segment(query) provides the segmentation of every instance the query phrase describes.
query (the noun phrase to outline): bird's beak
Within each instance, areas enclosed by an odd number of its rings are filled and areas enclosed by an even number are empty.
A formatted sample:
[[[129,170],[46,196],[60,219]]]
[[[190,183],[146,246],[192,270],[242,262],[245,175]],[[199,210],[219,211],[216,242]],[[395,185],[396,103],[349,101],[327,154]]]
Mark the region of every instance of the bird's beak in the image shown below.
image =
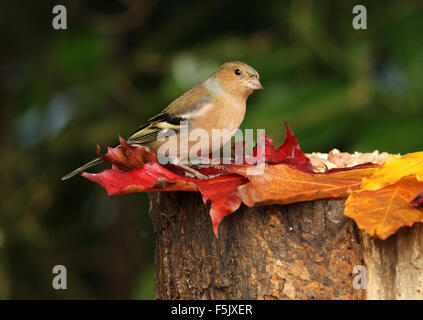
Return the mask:
[[[263,87],[260,82],[258,78],[257,77],[253,77],[248,80],[248,84],[247,86],[252,89],[254,90],[263,89]]]

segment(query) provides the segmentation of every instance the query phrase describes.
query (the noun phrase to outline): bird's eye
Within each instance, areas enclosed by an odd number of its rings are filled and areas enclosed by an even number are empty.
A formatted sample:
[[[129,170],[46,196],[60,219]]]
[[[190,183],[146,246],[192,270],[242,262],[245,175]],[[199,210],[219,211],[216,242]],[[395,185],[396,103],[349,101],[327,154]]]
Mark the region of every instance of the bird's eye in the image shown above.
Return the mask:
[[[241,70],[240,69],[236,69],[235,71],[235,75],[237,75],[237,76],[241,75]]]

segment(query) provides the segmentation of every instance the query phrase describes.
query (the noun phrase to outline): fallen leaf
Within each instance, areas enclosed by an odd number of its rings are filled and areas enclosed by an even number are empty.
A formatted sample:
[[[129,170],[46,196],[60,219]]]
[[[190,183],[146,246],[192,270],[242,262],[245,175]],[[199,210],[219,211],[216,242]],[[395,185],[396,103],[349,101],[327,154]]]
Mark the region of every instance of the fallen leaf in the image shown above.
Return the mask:
[[[218,227],[223,217],[237,210],[241,204],[241,200],[237,194],[237,187],[249,181],[245,177],[213,168],[207,168],[200,170],[203,174],[212,175],[225,174],[204,180],[189,177],[176,173],[161,165],[157,161],[155,155],[138,146],[130,146],[124,139],[120,138],[121,148],[109,148],[107,153],[100,158],[112,165],[112,169],[95,174],[83,172],[82,176],[99,184],[106,189],[109,195],[114,195],[139,192],[172,191],[199,191],[202,195],[204,203],[211,202],[210,214],[212,221],[214,234],[218,237]],[[130,169],[136,168],[128,171],[124,171],[118,168]],[[173,169],[175,166],[169,165]]]
[[[242,158],[242,164],[246,165],[251,164],[255,164],[254,159],[257,159],[261,162],[265,162],[271,164],[280,164],[282,163],[287,164],[299,170],[308,171],[313,171],[313,166],[310,159],[308,158],[300,148],[299,144],[293,132],[287,123],[285,121],[285,129],[286,133],[284,142],[275,149],[273,140],[270,137],[264,136],[264,131],[259,131],[260,139],[264,141],[264,148],[260,148],[257,146],[252,150],[250,154],[245,154],[244,150],[245,148],[245,142],[243,141],[232,143],[232,148],[235,152],[235,157],[239,159]],[[253,161],[247,161],[252,158]]]
[[[340,169],[323,173],[314,173],[299,171],[285,164],[280,164],[276,165],[267,165],[263,174],[257,175],[246,175],[246,167],[234,167],[230,168],[231,171],[248,176],[250,182],[238,187],[238,192],[242,201],[248,206],[279,204],[288,204],[296,202],[309,201],[325,198],[347,198],[352,191],[359,189],[363,177],[368,177],[374,172],[377,166],[367,166],[355,169],[351,168],[344,170]]]
[[[101,155],[98,147],[98,156],[111,165],[112,169],[96,174],[82,172],[84,177],[96,182],[105,188],[109,195],[113,195],[138,192],[173,191],[197,191],[201,193],[204,203],[210,203],[210,214],[215,235],[218,236],[218,228],[222,219],[239,208],[242,202],[249,206],[275,204],[283,204],[327,198],[347,198],[353,190],[358,190],[364,178],[374,176],[380,166],[373,164],[365,164],[350,168],[342,168],[334,169],[321,173],[314,172],[310,159],[301,151],[298,142],[289,126],[285,122],[286,132],[286,140],[274,150],[272,139],[265,137],[265,148],[255,147],[251,154],[243,156],[243,165],[233,164],[202,167],[197,170],[211,178],[203,180],[187,176],[182,168],[172,165],[162,165],[157,162],[156,155],[147,151],[143,147],[129,145],[124,139],[120,138],[120,146],[115,148],[108,148],[107,154]],[[258,164],[247,160],[257,160],[261,162],[265,158],[267,163]]]
[[[360,229],[365,230],[369,235],[384,239],[395,233],[398,229],[404,226],[411,226],[416,222],[423,222],[423,209],[418,209],[409,204],[423,188],[423,182],[417,181],[415,177],[405,177],[398,181],[377,190],[368,190],[353,192],[346,201],[344,214],[354,220]]]
[[[101,154],[101,150],[99,146],[97,146],[97,156],[103,160],[111,165],[117,166],[118,168],[126,170],[130,169],[139,168],[143,166],[144,164],[154,162],[156,158],[154,154],[147,151],[142,147],[134,147],[129,145],[126,140],[119,136],[120,147],[108,148],[108,152],[104,155]]]
[[[236,189],[241,185],[248,182],[248,180],[240,176],[235,175],[233,176],[220,176],[206,180],[197,180],[196,183],[198,188],[202,195],[204,203],[211,202],[210,214],[212,221],[214,234],[218,237],[218,226],[223,218],[237,210],[241,204],[241,200]]]
[[[109,195],[113,195],[140,192],[171,191],[201,191],[204,203],[211,203],[210,214],[215,235],[218,236],[218,226],[223,218],[238,209],[241,204],[241,200],[238,194],[238,187],[248,182],[247,177],[225,168],[219,170],[211,167],[199,169],[201,173],[208,175],[219,175],[210,179],[202,180],[185,176],[184,171],[173,165],[162,166],[157,162],[155,154],[148,152],[142,147],[129,145],[123,138],[119,137],[121,147],[109,148],[106,154],[102,155],[99,146],[97,152],[99,158],[112,165],[112,169],[96,174],[82,172],[84,177],[98,183],[105,188]],[[265,155],[267,161],[274,163],[286,163],[292,166],[305,171],[312,169],[311,162],[300,149],[298,142],[289,126],[285,122],[286,134],[286,140],[277,149],[273,149],[273,142],[270,138],[261,136],[265,142],[265,148],[254,148],[251,155],[243,155],[243,167],[255,165],[247,164],[247,160],[255,160],[263,161]],[[237,156],[241,156],[237,147],[238,152]]]
[[[376,190],[395,183],[404,177],[411,176],[415,176],[418,181],[423,181],[423,152],[408,153],[400,158],[393,155],[390,155],[381,168],[374,173],[371,177],[364,179],[360,190]]]
[[[304,153],[300,148],[298,141],[287,123],[285,122],[286,135],[285,140],[279,147],[275,149],[273,148],[274,144],[271,138],[265,136],[265,157],[267,163],[277,164],[282,163],[290,165],[300,170],[311,171],[314,169],[310,160]]]

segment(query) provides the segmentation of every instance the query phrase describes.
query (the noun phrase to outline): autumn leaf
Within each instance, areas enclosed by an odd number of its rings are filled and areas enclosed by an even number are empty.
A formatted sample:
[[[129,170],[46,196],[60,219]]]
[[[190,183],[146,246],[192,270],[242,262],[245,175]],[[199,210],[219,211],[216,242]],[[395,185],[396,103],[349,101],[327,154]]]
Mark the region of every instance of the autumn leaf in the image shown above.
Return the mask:
[[[353,191],[358,190],[362,181],[370,176],[382,181],[384,177],[375,174],[386,167],[369,163],[353,167],[334,169],[321,173],[314,172],[310,159],[301,151],[298,142],[289,126],[285,122],[286,138],[283,144],[274,149],[271,138],[265,137],[265,148],[255,148],[250,155],[243,156],[243,163],[204,167],[198,168],[201,173],[207,175],[209,179],[201,180],[187,176],[182,168],[172,165],[162,165],[157,162],[156,155],[147,151],[143,147],[129,145],[124,139],[120,138],[120,147],[114,148],[109,148],[107,153],[102,156],[98,150],[99,158],[112,165],[112,169],[97,174],[83,173],[84,177],[98,183],[106,189],[109,195],[139,192],[174,191],[197,191],[201,193],[204,203],[210,203],[210,214],[215,235],[218,236],[218,228],[222,219],[239,208],[242,202],[249,206],[276,204],[285,204],[327,198],[347,198]],[[404,170],[404,174],[415,171],[418,161],[406,156],[413,171]],[[266,163],[261,167],[246,160],[256,159],[265,157]],[[254,174],[254,169],[260,169],[260,174]],[[419,205],[418,198],[415,203]]]
[[[241,200],[238,194],[237,190],[239,186],[247,182],[248,180],[240,176],[221,176],[206,180],[197,180],[196,183],[198,188],[202,195],[204,203],[211,202],[210,214],[212,221],[214,234],[218,237],[218,226],[223,218],[237,210],[241,204]]]
[[[370,177],[364,179],[361,188],[363,190],[376,190],[395,183],[404,177],[411,176],[415,176],[418,181],[423,181],[423,152],[412,153],[407,154],[399,158],[397,156],[391,155],[385,162],[383,166]]]
[[[100,158],[111,165],[112,169],[96,174],[82,172],[84,177],[93,181],[105,188],[109,195],[114,195],[138,192],[173,191],[199,191],[202,195],[204,203],[211,203],[210,212],[214,234],[218,236],[218,226],[222,219],[238,209],[241,204],[241,199],[238,193],[238,188],[249,181],[247,177],[223,166],[221,170],[212,167],[199,169],[202,174],[211,175],[211,179],[201,180],[185,176],[184,171],[174,165],[162,165],[157,162],[156,155],[147,151],[143,147],[129,145],[124,139],[120,137],[120,147],[114,148],[109,148],[106,154],[102,155],[99,147],[97,153]],[[293,167],[306,171],[312,168],[310,161],[300,149],[298,142],[289,126],[285,122],[286,134],[286,140],[277,149],[273,149],[273,141],[265,136],[265,148],[259,149],[256,146],[251,155],[244,156],[244,164],[239,167],[243,168],[254,165],[247,165],[245,160],[251,157],[262,159],[266,156],[266,160],[276,163],[286,163]],[[237,168],[236,164],[232,165],[232,169]]]
[[[248,176],[249,183],[242,185],[238,188],[239,195],[243,202],[250,207],[258,205],[283,204],[288,204],[296,202],[309,201],[325,198],[347,198],[352,191],[359,189],[362,179],[371,175],[378,166],[366,166],[355,169],[337,170],[326,173],[314,173],[297,170],[285,164],[279,164],[277,165],[267,165],[263,173],[259,175],[246,175],[246,168],[239,167],[230,169],[231,171]]]
[[[274,150],[274,142],[270,137],[264,136],[259,137],[264,140],[264,148],[259,149],[257,145],[251,152],[251,154],[245,154],[241,151],[245,148],[245,142],[235,142],[232,144],[232,148],[235,152],[236,158],[242,158],[244,165],[255,162],[246,162],[251,158],[259,159],[259,161],[271,164],[280,164],[282,163],[287,164],[299,170],[308,171],[313,171],[313,166],[310,160],[301,149],[297,140],[293,132],[286,122],[284,124],[286,133],[284,142]],[[264,134],[262,130],[258,135]]]
[[[199,191],[202,195],[204,203],[211,202],[210,214],[212,221],[214,234],[218,237],[218,227],[223,217],[237,210],[241,204],[241,200],[237,194],[237,187],[247,182],[246,178],[236,175],[228,175],[220,176],[205,180],[201,180],[194,178],[177,175],[163,167],[156,162],[146,164],[141,168],[128,171],[122,171],[115,167],[110,170],[106,170],[98,174],[85,173],[81,174],[86,178],[98,183],[106,189],[109,195],[113,195],[140,192],[171,191]]]
[[[111,165],[113,165],[125,170],[142,167],[144,164],[154,162],[156,158],[154,154],[147,151],[141,147],[132,147],[121,137],[119,137],[120,145],[121,147],[112,148],[108,147],[108,152],[104,155],[101,154],[101,150],[99,146],[97,146],[97,156],[103,160]]]
[[[396,232],[400,228],[404,226],[411,226],[416,222],[423,222],[423,209],[418,209],[409,204],[423,188],[423,182],[420,182],[414,177],[407,176],[392,184],[390,184],[377,190],[365,190],[352,193],[346,202],[344,215],[354,219],[360,229],[364,230],[372,236],[375,236],[381,239],[385,239]]]
[[[267,163],[277,164],[282,163],[287,164],[296,168],[300,170],[312,171],[313,167],[310,160],[303,152],[300,148],[299,144],[293,132],[290,128],[288,124],[285,122],[286,135],[285,140],[279,147],[275,149],[273,148],[274,144],[271,138],[267,137],[265,139],[265,157]]]
[[[82,176],[99,184],[106,189],[109,195],[114,195],[139,192],[172,191],[199,191],[202,195],[204,203],[211,203],[210,214],[212,221],[214,234],[218,237],[218,227],[223,217],[237,210],[241,204],[241,200],[237,194],[237,187],[249,181],[244,177],[213,168],[207,168],[200,170],[203,174],[211,175],[224,174],[206,180],[202,180],[186,176],[169,170],[169,168],[175,168],[171,165],[167,168],[158,163],[155,155],[138,146],[130,146],[124,139],[120,138],[121,148],[109,148],[107,153],[100,158],[112,165],[112,169],[96,174],[83,172]],[[136,168],[126,172],[120,169],[127,169]]]

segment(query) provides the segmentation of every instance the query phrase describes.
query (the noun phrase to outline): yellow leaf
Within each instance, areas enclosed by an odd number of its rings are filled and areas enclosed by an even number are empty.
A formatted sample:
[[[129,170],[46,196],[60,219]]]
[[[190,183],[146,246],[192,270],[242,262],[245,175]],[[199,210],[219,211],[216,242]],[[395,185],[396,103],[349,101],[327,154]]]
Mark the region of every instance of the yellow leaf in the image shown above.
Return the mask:
[[[354,219],[360,229],[364,230],[372,236],[375,236],[381,239],[385,239],[396,232],[400,227],[407,226],[411,226],[416,222],[423,222],[423,208],[419,209],[409,204],[423,188],[423,182],[417,181],[415,177],[406,177],[395,183],[374,191],[370,190],[353,192],[346,201],[344,214],[350,218]]]
[[[418,181],[423,181],[423,152],[412,153],[407,154],[400,158],[392,155],[387,159],[382,167],[374,172],[374,174],[368,178],[364,178],[360,190],[376,190],[395,183],[404,177],[411,176],[415,176]]]

